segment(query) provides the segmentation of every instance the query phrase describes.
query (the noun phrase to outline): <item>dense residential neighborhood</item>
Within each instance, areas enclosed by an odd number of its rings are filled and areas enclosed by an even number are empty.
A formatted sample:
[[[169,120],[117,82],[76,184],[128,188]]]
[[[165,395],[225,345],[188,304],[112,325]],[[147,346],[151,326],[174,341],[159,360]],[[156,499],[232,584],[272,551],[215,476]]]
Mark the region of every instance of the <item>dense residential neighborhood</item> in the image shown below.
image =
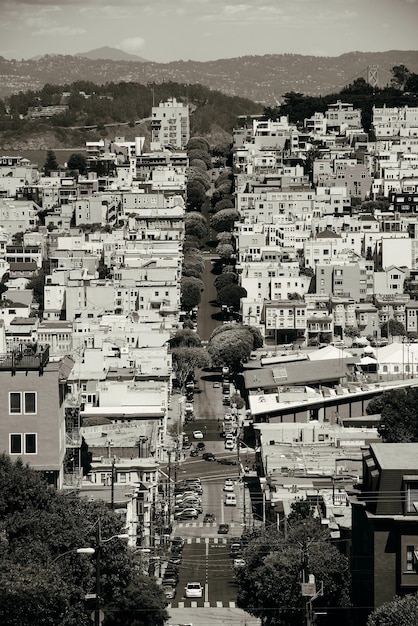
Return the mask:
[[[94,546],[71,544],[61,551],[94,551],[84,611],[97,624],[122,624],[112,614],[117,598],[104,600],[100,587],[102,544],[122,538],[136,568],[164,594],[155,624],[178,622],[211,607],[224,609],[237,624],[367,624],[370,614],[395,598],[418,592],[418,434],[415,398],[418,370],[418,106],[373,106],[370,132],[362,127],[362,110],[340,99],[296,124],[286,115],[244,115],[237,119],[228,151],[215,154],[207,138],[190,135],[192,110],[188,102],[174,96],[151,107],[150,138],[116,136],[88,142],[65,169],[59,166],[51,149],[44,164],[5,154],[0,157],[0,448],[5,475],[15,463],[30,466],[56,492],[87,505],[102,506],[118,518],[119,526],[95,527]],[[409,422],[397,439],[388,435],[393,413],[397,423]],[[15,530],[1,508],[5,545]],[[126,608],[126,624],[134,624],[134,609]]]

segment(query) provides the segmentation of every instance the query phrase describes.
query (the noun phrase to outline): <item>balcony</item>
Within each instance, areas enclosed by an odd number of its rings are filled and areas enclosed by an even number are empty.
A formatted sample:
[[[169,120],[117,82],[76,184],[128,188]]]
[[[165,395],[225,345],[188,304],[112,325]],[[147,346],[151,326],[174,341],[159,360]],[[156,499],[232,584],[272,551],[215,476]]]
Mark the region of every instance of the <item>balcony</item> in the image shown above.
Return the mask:
[[[69,448],[78,448],[81,446],[82,440],[80,429],[76,428],[72,428],[74,429],[67,430],[66,433],[66,447]]]
[[[12,352],[9,352],[4,355],[0,356],[0,371],[10,371],[13,376],[16,371],[39,371],[40,376],[49,361],[49,345],[38,345],[35,352],[29,348],[22,350],[16,350]]]

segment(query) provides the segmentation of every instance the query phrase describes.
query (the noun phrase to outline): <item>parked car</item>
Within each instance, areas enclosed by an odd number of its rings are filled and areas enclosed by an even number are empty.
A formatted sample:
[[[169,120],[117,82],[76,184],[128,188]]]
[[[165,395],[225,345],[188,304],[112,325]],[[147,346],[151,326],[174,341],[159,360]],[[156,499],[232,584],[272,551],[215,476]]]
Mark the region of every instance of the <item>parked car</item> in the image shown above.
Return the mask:
[[[201,598],[203,594],[203,588],[200,582],[188,582],[185,588],[185,594],[186,598]]]
[[[212,453],[204,453],[202,456],[203,460],[208,461],[216,461],[216,458],[214,454]]]
[[[218,388],[220,387],[220,383],[219,381],[215,381],[213,384],[213,388]]]
[[[174,519],[179,520],[197,519],[197,518],[199,514],[196,508],[186,508],[182,510],[175,512],[174,517]]]
[[[171,541],[171,545],[174,546],[178,546],[181,548],[185,547],[184,546],[185,541],[183,537],[179,536],[174,536]]]
[[[242,558],[234,558],[233,563],[233,568],[236,569],[241,567],[245,567],[246,563],[246,561]]]
[[[194,449],[191,449],[190,453],[190,457],[197,457],[199,454],[199,450],[196,448],[192,448]]]
[[[163,591],[166,599],[170,600],[175,598],[176,592],[176,587],[170,584],[164,584],[163,582],[162,587]]]
[[[220,523],[218,529],[218,534],[227,534],[229,531],[229,524],[225,523]]]

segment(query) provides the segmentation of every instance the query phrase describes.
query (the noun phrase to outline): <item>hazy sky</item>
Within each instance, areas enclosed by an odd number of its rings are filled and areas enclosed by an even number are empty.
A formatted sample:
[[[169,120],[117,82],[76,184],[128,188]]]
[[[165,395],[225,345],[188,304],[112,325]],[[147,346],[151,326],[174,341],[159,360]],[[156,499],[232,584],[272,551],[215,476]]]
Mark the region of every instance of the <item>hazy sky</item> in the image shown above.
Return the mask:
[[[157,62],[194,59],[199,61],[240,56],[285,53],[334,56],[353,51],[417,50],[418,0],[71,0],[0,0],[0,57],[20,59],[48,53],[69,54],[87,51],[104,46],[115,47]]]

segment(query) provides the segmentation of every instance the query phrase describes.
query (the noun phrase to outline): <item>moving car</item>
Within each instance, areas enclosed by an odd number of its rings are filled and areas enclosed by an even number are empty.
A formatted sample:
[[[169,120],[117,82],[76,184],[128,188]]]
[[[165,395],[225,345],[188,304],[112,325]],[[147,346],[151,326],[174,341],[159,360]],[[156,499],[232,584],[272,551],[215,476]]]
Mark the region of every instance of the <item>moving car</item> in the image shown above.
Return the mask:
[[[203,451],[205,448],[205,443],[203,442],[198,442],[196,446],[196,449],[199,451]]]
[[[204,453],[202,456],[203,460],[208,461],[216,461],[216,458],[214,454],[212,453]]]
[[[206,513],[204,517],[203,523],[211,523],[215,521],[215,515],[212,513]]]
[[[232,480],[230,479],[226,479],[224,483],[223,491],[228,492],[233,492],[234,490],[234,484]]]
[[[232,493],[228,493],[225,495],[225,499],[224,502],[225,506],[236,506],[237,504],[236,495]]]
[[[188,582],[185,588],[185,594],[186,598],[201,598],[203,594],[203,589],[202,585],[198,582]]]
[[[218,529],[218,534],[227,534],[229,531],[229,524],[225,523],[220,523]]]
[[[200,430],[195,430],[197,431],[193,431],[193,438],[196,439],[203,439],[204,437],[203,432]]]
[[[213,388],[218,388],[220,387],[220,383],[219,381],[215,381],[213,384]]]
[[[236,568],[245,567],[246,563],[246,561],[242,558],[234,558],[233,563],[233,567]]]
[[[234,443],[233,439],[229,438],[227,438],[224,445],[225,449],[231,451],[234,449]]]

